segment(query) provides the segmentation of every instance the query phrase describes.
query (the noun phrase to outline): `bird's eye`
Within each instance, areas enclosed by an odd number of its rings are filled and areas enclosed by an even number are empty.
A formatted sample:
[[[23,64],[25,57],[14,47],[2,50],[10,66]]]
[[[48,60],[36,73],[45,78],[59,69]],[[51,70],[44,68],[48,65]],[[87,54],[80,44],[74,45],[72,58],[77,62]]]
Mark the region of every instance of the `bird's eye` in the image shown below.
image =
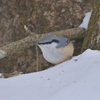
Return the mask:
[[[59,43],[59,41],[55,39],[54,39],[50,42],[54,42]]]
[[[37,43],[40,45],[50,44],[54,42],[56,43],[60,42],[58,40],[54,39],[52,41],[48,42]]]

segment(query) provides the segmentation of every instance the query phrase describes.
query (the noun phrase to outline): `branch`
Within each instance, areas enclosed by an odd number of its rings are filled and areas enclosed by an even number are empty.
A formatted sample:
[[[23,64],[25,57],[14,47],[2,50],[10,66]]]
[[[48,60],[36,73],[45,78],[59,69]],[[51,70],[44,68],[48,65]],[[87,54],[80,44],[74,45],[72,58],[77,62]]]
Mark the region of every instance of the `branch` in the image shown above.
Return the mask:
[[[72,39],[79,39],[83,38],[85,33],[85,29],[79,27],[71,29],[58,31],[56,32],[52,32],[44,34],[36,34],[32,32],[25,26],[24,25],[25,30],[31,34],[25,38],[22,39],[18,41],[14,42],[11,43],[2,47],[0,47],[0,59],[3,58],[7,56],[9,56],[15,53],[24,49],[26,49],[32,47],[33,47],[33,42],[36,42],[37,38],[39,40],[44,37],[47,36],[54,35],[58,36],[65,37]]]

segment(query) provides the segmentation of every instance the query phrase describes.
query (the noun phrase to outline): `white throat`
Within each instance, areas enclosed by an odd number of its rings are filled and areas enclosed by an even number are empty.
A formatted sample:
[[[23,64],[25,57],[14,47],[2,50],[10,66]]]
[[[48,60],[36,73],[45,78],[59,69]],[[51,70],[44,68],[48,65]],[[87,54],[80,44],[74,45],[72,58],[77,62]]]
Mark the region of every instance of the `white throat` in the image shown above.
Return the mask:
[[[54,63],[57,62],[61,59],[58,58],[61,58],[62,52],[61,50],[60,52],[60,50],[56,48],[57,44],[58,43],[54,43],[50,44],[40,45],[38,46],[40,47],[44,57],[48,62],[56,64]]]

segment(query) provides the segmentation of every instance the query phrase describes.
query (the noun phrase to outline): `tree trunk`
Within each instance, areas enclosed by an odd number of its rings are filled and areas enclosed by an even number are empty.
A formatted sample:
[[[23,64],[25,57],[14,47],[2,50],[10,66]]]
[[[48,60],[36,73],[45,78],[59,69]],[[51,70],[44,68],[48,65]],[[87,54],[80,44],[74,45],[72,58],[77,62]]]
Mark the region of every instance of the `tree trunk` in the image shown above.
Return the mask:
[[[95,50],[100,50],[100,0],[95,0],[95,2],[91,17],[88,25],[88,29],[87,29],[83,43],[83,45],[81,51],[82,52],[87,49],[89,48],[94,50],[97,49]]]

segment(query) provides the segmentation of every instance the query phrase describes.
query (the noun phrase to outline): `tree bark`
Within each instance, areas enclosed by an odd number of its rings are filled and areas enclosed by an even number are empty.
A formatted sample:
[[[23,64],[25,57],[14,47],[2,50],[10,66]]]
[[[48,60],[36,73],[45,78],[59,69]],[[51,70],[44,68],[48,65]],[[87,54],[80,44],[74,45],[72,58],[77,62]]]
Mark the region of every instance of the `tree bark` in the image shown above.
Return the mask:
[[[64,37],[66,37],[72,39],[79,39],[83,38],[85,33],[85,29],[77,27],[77,28],[70,29],[66,30],[56,31],[58,32],[52,32],[45,34],[37,34],[30,32],[26,26],[24,26],[25,30],[29,33],[29,36],[25,38],[15,42],[13,42],[9,44],[2,47],[0,47],[0,59],[5,57],[8,56],[9,56],[21,50],[26,49],[32,47],[33,47],[33,42],[37,42],[36,41],[41,39],[42,38],[46,36],[53,35]]]
[[[100,50],[100,0],[95,0],[95,2],[91,17],[89,22],[88,29],[87,29],[83,43],[83,45],[81,51],[82,52],[87,49],[89,48],[95,50],[93,49]]]

